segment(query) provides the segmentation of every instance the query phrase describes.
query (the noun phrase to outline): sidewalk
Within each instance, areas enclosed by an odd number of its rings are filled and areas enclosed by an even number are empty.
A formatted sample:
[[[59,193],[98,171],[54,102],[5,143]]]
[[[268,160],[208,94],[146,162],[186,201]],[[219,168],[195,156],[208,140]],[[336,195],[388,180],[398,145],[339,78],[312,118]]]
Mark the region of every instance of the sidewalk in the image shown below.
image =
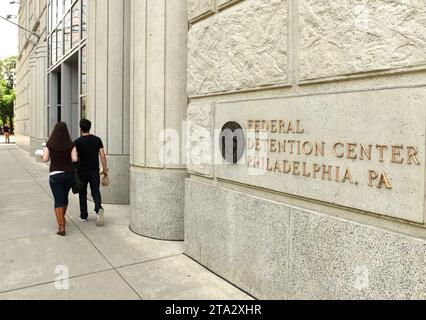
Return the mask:
[[[15,144],[16,143],[16,139],[15,135],[12,134],[10,137],[10,142],[11,144]],[[1,134],[0,137],[0,145],[5,145],[5,138],[3,134]]]
[[[0,145],[1,167],[0,214],[0,299],[142,299],[151,300],[164,299],[179,300],[200,299],[229,300],[250,299],[250,297],[194,262],[183,254],[184,245],[180,242],[165,242],[144,238],[134,234],[129,229],[129,206],[106,206],[106,225],[101,228],[96,228],[93,215],[88,223],[79,222],[78,199],[72,194],[67,221],[67,237],[61,238],[56,235],[57,227],[53,211],[53,206],[47,176],[47,165],[38,163],[19,147]],[[68,273],[69,287],[64,289],[58,289],[57,277]]]

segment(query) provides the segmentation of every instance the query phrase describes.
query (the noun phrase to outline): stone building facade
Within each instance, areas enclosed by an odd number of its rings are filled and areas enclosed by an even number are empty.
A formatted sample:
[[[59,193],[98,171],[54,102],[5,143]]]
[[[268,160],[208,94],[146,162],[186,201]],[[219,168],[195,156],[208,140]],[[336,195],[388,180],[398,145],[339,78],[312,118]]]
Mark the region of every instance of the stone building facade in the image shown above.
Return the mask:
[[[36,150],[37,143],[42,143],[48,134],[47,121],[45,120],[47,116],[46,104],[47,98],[47,45],[47,0],[33,0],[22,2],[19,9],[18,18],[18,23],[22,26],[40,35],[40,40],[20,28],[19,35],[19,54],[17,60],[17,76],[16,93],[17,97],[15,105],[15,131],[17,143],[23,148],[31,152]]]
[[[64,93],[69,86],[62,79],[62,105],[71,109],[73,100],[78,106],[75,120],[84,115],[94,122],[95,133],[105,140],[110,158],[114,184],[106,193],[110,203],[131,203],[131,230],[143,236],[167,240],[185,240],[187,255],[255,297],[263,299],[424,299],[426,295],[425,143],[426,93],[426,9],[422,0],[333,1],[293,0],[87,0],[87,38],[79,41],[79,78],[84,74],[81,59],[83,47],[87,47],[87,92],[79,91],[79,99],[70,100]],[[45,139],[58,109],[40,100],[39,106],[45,117],[23,111],[39,104],[18,103],[16,113],[23,147]],[[18,87],[31,87],[31,83],[18,74]],[[52,98],[51,83],[45,87],[46,96]],[[29,130],[40,125],[44,129],[31,135]],[[27,69],[21,56],[19,73]],[[67,120],[73,127],[76,123],[72,114]]]

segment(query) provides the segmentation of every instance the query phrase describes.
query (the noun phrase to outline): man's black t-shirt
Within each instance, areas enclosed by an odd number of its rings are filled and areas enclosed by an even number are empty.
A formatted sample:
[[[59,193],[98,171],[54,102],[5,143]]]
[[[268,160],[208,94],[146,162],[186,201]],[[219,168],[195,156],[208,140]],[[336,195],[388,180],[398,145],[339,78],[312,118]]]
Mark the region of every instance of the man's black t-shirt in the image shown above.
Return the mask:
[[[100,166],[99,165],[99,153],[100,149],[104,148],[104,146],[101,139],[93,135],[89,135],[87,136],[83,136],[75,141],[75,145],[78,153],[79,153],[80,167],[79,172],[88,172],[99,173]]]

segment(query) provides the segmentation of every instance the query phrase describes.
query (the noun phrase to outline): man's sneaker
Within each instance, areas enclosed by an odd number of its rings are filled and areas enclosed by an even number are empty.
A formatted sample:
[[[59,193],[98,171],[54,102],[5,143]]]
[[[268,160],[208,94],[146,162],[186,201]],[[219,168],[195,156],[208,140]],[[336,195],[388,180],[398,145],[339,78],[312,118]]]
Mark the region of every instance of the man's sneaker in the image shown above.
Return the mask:
[[[104,210],[102,207],[97,215],[96,225],[99,227],[104,225]]]
[[[84,219],[80,217],[81,218],[79,218],[81,222],[88,222],[88,219]]]

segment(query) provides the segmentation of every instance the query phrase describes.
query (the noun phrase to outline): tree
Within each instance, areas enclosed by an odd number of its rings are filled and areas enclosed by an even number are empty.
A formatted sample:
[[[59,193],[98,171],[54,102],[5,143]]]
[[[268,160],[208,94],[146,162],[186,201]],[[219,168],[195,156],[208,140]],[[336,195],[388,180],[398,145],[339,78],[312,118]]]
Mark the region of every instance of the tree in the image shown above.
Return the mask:
[[[0,61],[0,119],[2,120],[3,124],[8,122],[13,130],[14,108],[14,104],[16,97],[15,91],[14,89],[15,85],[16,63],[16,57],[9,57]]]

